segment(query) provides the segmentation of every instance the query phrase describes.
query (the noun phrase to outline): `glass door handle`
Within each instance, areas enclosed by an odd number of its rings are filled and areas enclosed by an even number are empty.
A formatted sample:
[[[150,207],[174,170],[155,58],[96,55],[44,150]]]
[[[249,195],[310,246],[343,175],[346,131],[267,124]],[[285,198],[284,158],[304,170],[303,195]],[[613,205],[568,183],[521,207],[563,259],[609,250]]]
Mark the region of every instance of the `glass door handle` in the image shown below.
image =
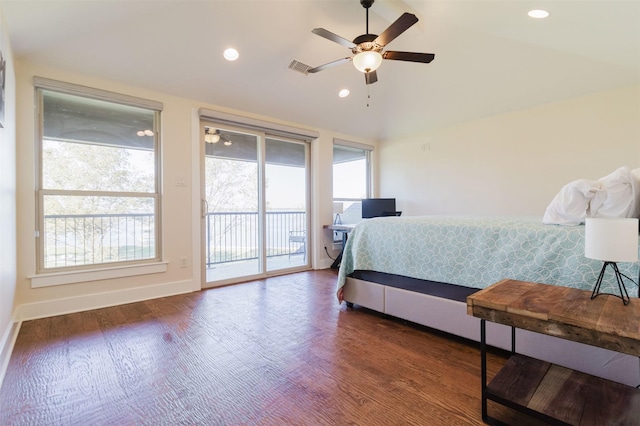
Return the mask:
[[[209,206],[207,201],[206,199],[202,199],[201,202],[201,212],[202,218],[206,218],[208,211]]]

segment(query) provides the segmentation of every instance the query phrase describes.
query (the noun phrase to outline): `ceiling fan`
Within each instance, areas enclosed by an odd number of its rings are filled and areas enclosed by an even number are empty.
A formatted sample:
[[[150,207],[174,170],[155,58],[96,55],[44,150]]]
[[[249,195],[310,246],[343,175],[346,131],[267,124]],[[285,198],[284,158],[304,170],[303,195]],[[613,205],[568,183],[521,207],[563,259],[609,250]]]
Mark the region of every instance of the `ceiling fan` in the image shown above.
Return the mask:
[[[231,140],[222,135],[219,129],[213,129],[205,126],[205,132],[204,139],[206,143],[213,144],[220,142],[218,141],[223,141],[224,145],[228,146],[232,145]]]
[[[405,13],[401,16],[379,35],[369,33],[369,9],[376,0],[360,0],[361,5],[366,9],[366,34],[361,35],[350,41],[323,28],[316,28],[312,30],[313,33],[350,49],[354,56],[342,58],[332,62],[313,68],[308,69],[306,73],[316,73],[323,70],[352,60],[355,67],[365,75],[365,84],[371,84],[377,81],[377,69],[381,64],[383,59],[425,63],[429,63],[435,58],[434,54],[426,53],[391,51],[383,51],[384,47],[418,21],[417,17],[413,14]]]

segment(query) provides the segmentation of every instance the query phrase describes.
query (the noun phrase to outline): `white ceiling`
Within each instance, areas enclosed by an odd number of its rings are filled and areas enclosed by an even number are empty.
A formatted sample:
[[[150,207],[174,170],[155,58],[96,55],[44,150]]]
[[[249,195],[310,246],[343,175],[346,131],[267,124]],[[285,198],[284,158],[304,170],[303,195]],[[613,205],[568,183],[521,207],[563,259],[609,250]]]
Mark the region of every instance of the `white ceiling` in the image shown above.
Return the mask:
[[[388,45],[389,50],[435,53],[435,60],[429,64],[385,61],[378,71],[379,82],[366,87],[363,76],[349,63],[306,76],[287,68],[293,59],[314,67],[350,55],[348,49],[311,33],[312,28],[321,27],[350,40],[365,32],[365,11],[357,0],[176,0],[154,1],[109,0],[0,0],[16,58],[283,120],[358,136],[381,139],[430,130],[443,126],[603,90],[640,83],[640,0],[537,0],[434,0],[376,1],[370,10],[370,32],[379,34],[405,11],[415,13],[420,21]],[[550,10],[551,16],[543,21],[529,18],[525,12],[536,7]],[[230,45],[241,52],[238,61],[226,62],[221,52]],[[336,95],[341,88],[351,89],[350,97],[342,99]]]

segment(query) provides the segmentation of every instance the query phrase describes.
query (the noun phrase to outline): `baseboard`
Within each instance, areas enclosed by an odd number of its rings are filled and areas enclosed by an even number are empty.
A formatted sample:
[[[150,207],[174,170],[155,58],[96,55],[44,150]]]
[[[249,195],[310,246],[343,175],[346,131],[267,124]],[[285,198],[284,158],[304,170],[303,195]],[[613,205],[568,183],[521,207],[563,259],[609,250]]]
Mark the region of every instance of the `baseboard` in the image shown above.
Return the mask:
[[[320,259],[317,265],[314,269],[318,270],[321,269],[329,269],[333,263],[334,261],[331,259]]]
[[[192,280],[160,284],[108,292],[99,293],[23,304],[18,306],[16,310],[16,317],[18,321],[24,321],[55,316],[125,304],[152,299],[180,294],[188,293],[193,291],[193,285]]]
[[[18,334],[21,324],[21,322],[16,322],[12,321],[0,340],[0,388],[1,388],[8,366],[9,362]]]

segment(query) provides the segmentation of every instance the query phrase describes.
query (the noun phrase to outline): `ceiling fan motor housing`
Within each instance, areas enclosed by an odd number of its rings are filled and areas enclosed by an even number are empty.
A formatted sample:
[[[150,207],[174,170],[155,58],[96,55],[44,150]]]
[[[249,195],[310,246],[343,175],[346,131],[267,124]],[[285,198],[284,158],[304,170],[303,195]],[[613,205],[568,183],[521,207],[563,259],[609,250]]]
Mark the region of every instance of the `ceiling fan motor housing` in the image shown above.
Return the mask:
[[[353,53],[356,54],[366,51],[373,51],[380,52],[384,47],[374,42],[378,36],[374,34],[365,34],[357,37],[352,41],[356,46],[352,50]]]

